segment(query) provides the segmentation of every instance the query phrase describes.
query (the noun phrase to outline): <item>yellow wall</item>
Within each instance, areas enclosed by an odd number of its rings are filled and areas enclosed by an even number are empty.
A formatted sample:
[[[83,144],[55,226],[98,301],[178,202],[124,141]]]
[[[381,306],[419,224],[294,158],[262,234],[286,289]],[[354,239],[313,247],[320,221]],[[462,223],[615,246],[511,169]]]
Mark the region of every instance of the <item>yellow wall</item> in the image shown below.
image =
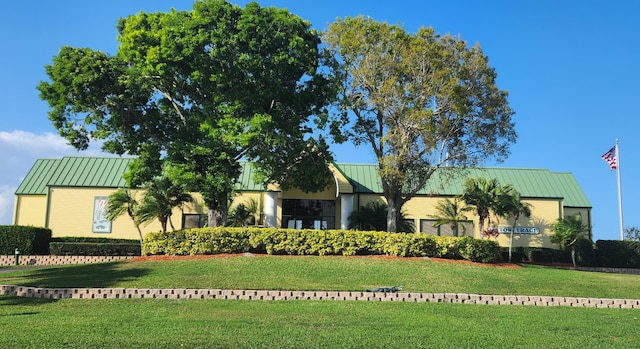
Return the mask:
[[[50,189],[48,226],[52,231],[52,237],[74,236],[79,237],[103,237],[125,239],[139,239],[138,233],[130,217],[126,214],[117,218],[112,222],[111,233],[92,233],[92,224],[94,205],[94,197],[99,196],[108,196],[116,190],[114,189],[88,188],[71,188],[55,187]],[[140,226],[143,234],[152,231],[160,231],[161,227],[159,221],[155,220],[148,225]],[[178,230],[181,226],[181,217],[179,209],[175,209],[172,218],[174,225]],[[137,193],[136,197],[139,199],[141,195]]]
[[[46,218],[47,199],[46,195],[19,195],[15,197],[14,216],[14,224],[20,225],[44,227]]]
[[[540,234],[513,234],[513,247],[524,246],[537,247],[558,248],[558,244],[552,244],[549,237],[555,233],[551,229],[554,222],[560,217],[561,211],[560,201],[551,199],[538,199],[534,200],[522,200],[532,206],[530,217],[520,217],[517,223],[517,227],[536,227],[540,229]],[[509,242],[510,234],[504,233],[497,238],[498,243],[502,246],[509,246]],[[513,226],[513,219],[507,219],[501,218],[497,220],[497,226]]]
[[[261,215],[264,211],[264,194],[261,192],[243,192],[237,194],[233,199],[231,204],[228,208],[232,209],[238,205],[242,204],[247,205],[253,200],[257,205],[257,212],[255,216],[255,225],[262,225],[263,223],[261,220]]]
[[[522,200],[532,205],[532,214],[530,218],[522,217],[518,220],[517,227],[536,227],[540,229],[540,234],[514,234],[513,246],[550,247],[557,248],[557,244],[551,244],[550,237],[553,233],[550,226],[560,217],[561,209],[559,200],[553,199]],[[419,231],[420,219],[432,219],[439,215],[436,206],[440,200],[444,200],[443,198],[431,197],[414,197],[403,206],[403,210],[407,218],[413,219],[416,227],[416,231]],[[475,213],[472,211],[465,214],[466,217],[473,221],[474,232],[466,232],[466,236],[471,236],[477,238],[482,238],[479,229],[479,219]],[[491,221],[493,225],[502,226],[512,226],[512,220],[507,220],[503,218],[497,218],[492,216]],[[509,246],[509,233],[503,233],[498,236],[497,241],[501,246]],[[363,201],[369,202],[375,199],[372,195],[361,198],[361,206]]]
[[[134,224],[128,216],[124,215],[113,221],[111,233],[92,233],[92,222],[95,196],[108,196],[116,189],[55,187],[50,189],[49,199],[45,195],[34,196],[16,196],[15,224],[23,225],[46,226],[52,229],[53,237],[72,236],[102,237],[138,239],[138,234]],[[540,229],[541,234],[514,234],[513,247],[522,246],[545,247],[558,248],[557,244],[550,243],[551,226],[559,217],[578,213],[582,215],[584,224],[590,225],[590,210],[586,208],[562,208],[560,199],[527,199],[526,202],[532,205],[532,216],[519,218],[517,227],[536,227]],[[438,215],[436,205],[444,198],[430,197],[415,197],[404,205],[403,210],[406,217],[413,220],[417,231],[420,231],[420,219],[432,219]],[[309,199],[336,200],[336,229],[340,226],[341,199],[336,197],[336,185],[333,184],[321,193],[307,193],[297,190],[278,193],[277,224],[281,227],[282,199]],[[175,208],[172,217],[175,229],[182,229],[182,213],[191,214],[195,213],[206,214],[207,211],[200,194],[192,194],[195,202],[184,204],[183,209]],[[234,197],[231,208],[241,203],[247,204],[252,198],[258,205],[258,215],[256,215],[256,224],[264,224],[260,220],[264,214],[265,192],[243,192]],[[373,201],[386,201],[379,194],[354,194],[354,210]],[[465,235],[481,238],[478,228],[478,219],[472,211],[466,215],[475,227],[473,232],[468,231]],[[160,223],[155,219],[151,224],[142,226],[143,233],[161,230]],[[511,227],[512,222],[508,219],[491,217],[494,225]],[[509,233],[502,233],[496,240],[502,246],[509,246]],[[137,200],[142,199],[142,192],[136,192]],[[47,202],[49,202],[49,209],[47,217]]]

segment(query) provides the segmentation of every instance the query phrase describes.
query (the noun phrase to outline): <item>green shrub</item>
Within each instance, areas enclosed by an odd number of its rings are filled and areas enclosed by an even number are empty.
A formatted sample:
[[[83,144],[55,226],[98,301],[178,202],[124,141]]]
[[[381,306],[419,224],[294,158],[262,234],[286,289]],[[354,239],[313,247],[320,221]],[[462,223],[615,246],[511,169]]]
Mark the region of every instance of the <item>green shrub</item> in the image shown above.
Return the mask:
[[[530,249],[527,255],[530,262],[539,263],[549,263],[553,260],[552,259],[547,251],[543,249]]]
[[[526,253],[524,252],[524,248],[521,246],[517,247],[512,248],[512,255],[511,259],[512,263],[520,263],[524,261],[528,260]],[[503,261],[507,261],[509,260],[508,251],[508,247],[502,247],[500,248],[501,252],[501,256]]]
[[[51,242],[50,247],[51,255],[76,256],[136,256],[141,254],[141,249],[139,241],[133,244],[129,243],[98,243],[76,242]]]
[[[373,232],[364,231],[322,230],[301,230],[270,228],[238,228],[222,227],[220,228],[198,228],[169,232],[156,232],[147,234],[144,240],[142,252],[146,255],[185,255],[252,252],[279,255],[378,255],[382,254],[403,257],[419,257],[423,256],[449,258],[459,258],[488,263],[500,260],[499,247],[494,241],[478,240],[468,237],[462,238],[433,236],[425,234]]]
[[[597,258],[599,266],[617,268],[640,268],[640,241],[632,241],[626,240],[622,241],[614,240],[598,240],[596,243],[596,248]]]
[[[167,232],[158,232],[148,233],[144,239],[142,251],[144,255],[205,255],[225,253],[241,253],[251,251],[251,246],[249,242],[249,233],[247,229],[243,228],[197,228]]]
[[[50,242],[73,242],[96,243],[113,243],[134,244],[140,244],[140,240],[136,239],[117,239],[105,237],[74,237],[60,237],[52,238]]]
[[[41,227],[10,225],[2,225],[0,228],[0,254],[14,254],[16,248],[21,255],[37,254],[45,255],[49,253],[49,243],[51,240],[51,230],[47,228]]]
[[[501,261],[500,247],[496,241],[475,239],[470,237],[462,237],[457,242],[459,254],[465,259],[475,262],[490,263],[495,263]]]
[[[448,236],[434,236],[435,244],[435,249],[433,253],[432,257],[454,259],[465,258],[460,255],[458,241],[463,238],[460,238]]]
[[[574,244],[575,251],[576,255],[576,264],[579,266],[592,267],[597,266],[597,261],[594,243],[590,240],[586,238],[579,238]]]
[[[571,263],[571,257],[569,252],[564,250],[548,248],[536,247],[518,247],[523,254],[523,261],[526,261],[536,263]]]

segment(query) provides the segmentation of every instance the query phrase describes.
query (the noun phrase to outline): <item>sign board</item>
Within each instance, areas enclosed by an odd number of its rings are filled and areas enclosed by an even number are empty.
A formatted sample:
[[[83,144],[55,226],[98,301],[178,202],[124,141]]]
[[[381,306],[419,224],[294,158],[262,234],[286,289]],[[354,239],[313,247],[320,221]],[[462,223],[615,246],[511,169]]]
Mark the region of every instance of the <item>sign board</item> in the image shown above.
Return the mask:
[[[515,234],[540,234],[540,229],[536,227],[516,227],[514,233]],[[499,226],[498,228],[498,232],[507,234],[511,233],[512,227],[510,226]]]
[[[106,208],[108,197],[104,196],[95,196],[94,199],[94,205],[92,225],[92,233],[111,233],[111,221],[107,219],[106,214]]]

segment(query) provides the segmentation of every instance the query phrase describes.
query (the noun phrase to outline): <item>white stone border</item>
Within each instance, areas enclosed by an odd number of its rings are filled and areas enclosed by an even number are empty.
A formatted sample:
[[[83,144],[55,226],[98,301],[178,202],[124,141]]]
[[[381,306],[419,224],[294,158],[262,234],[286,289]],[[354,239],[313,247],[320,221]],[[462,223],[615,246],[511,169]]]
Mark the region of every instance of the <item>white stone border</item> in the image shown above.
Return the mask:
[[[0,285],[0,295],[47,299],[118,299],[139,298],[162,299],[216,299],[249,300],[319,300],[425,302],[496,305],[553,306],[584,307],[599,308],[619,308],[640,309],[640,300],[626,299],[610,299],[574,297],[487,295],[452,293],[418,293],[402,292],[394,293],[372,292],[334,291],[296,291],[250,290],[196,289],[143,289],[121,288],[44,288],[9,285]]]

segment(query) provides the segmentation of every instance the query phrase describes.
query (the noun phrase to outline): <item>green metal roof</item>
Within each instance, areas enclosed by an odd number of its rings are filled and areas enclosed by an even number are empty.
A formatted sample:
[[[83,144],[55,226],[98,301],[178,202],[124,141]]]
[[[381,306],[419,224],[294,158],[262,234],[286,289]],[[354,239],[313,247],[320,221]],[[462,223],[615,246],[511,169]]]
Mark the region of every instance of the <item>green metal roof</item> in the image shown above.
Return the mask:
[[[464,179],[480,177],[489,178],[496,178],[500,184],[511,184],[524,198],[563,198],[565,206],[574,207],[590,207],[592,206],[573,175],[566,172],[552,172],[546,169],[482,168],[472,168],[456,176],[447,176],[441,171],[435,173],[418,193],[424,195],[456,196],[462,194]],[[381,194],[383,191],[377,165],[363,164],[336,164],[351,182],[355,193],[376,193]]]
[[[127,170],[132,158],[109,157],[89,157],[74,156],[60,159],[38,159],[16,191],[15,195],[47,195],[47,186],[70,187],[92,187],[111,188],[124,187],[126,183],[122,176]],[[262,184],[253,181],[254,169],[250,162],[241,162],[242,172],[237,188],[239,190],[258,191],[263,190]]]
[[[442,171],[436,172],[417,194],[426,195],[454,196],[462,193],[465,178],[474,177],[495,178],[502,184],[511,184],[524,198],[564,198],[564,206],[573,207],[592,207],[589,201],[572,174],[567,172],[552,172],[546,169],[480,168],[466,170],[463,175],[454,176],[445,176]],[[46,195],[48,186],[117,188],[126,185],[122,177],[126,170],[131,158],[107,157],[65,157],[61,159],[38,159],[16,191],[16,195]],[[371,164],[334,164],[354,186],[354,193],[369,193],[382,194],[382,188],[377,165]],[[254,180],[254,168],[250,162],[241,162],[242,170],[237,189],[247,191],[263,191],[264,186]]]
[[[48,184],[51,186],[68,187],[92,187],[115,188],[125,186],[125,182],[122,176],[126,171],[131,158],[103,157],[64,157],[61,161],[57,170],[51,178]]]
[[[62,159],[38,159],[28,173],[16,190],[15,195],[45,195],[47,192],[47,186],[51,177],[56,170],[61,160]]]
[[[114,188],[124,186],[125,182],[122,176],[126,170],[131,158],[104,157],[65,157],[61,159],[38,159],[16,191],[16,195],[43,195],[47,193],[47,186],[82,187],[93,187]]]
[[[251,162],[242,161],[240,163],[242,167],[241,174],[237,184],[236,185],[236,190],[253,191],[261,191],[265,190],[264,185],[255,181],[254,176],[254,172],[255,170]]]

